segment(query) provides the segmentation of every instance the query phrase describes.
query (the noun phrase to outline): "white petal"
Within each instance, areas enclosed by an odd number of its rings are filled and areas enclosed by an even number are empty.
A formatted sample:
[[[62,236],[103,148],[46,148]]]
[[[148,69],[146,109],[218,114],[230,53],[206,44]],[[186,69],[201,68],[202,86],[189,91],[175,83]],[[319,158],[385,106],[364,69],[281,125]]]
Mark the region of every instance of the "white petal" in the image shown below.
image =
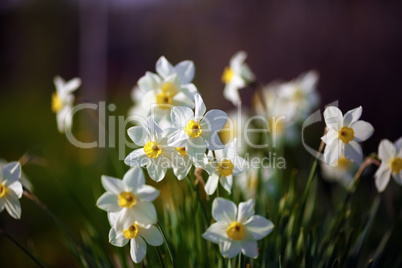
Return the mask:
[[[222,255],[226,258],[232,258],[240,253],[242,248],[241,247],[240,243],[237,241],[224,241],[224,242],[220,244],[220,247]]]
[[[344,145],[344,154],[346,158],[358,164],[361,164],[363,155],[361,146],[355,141],[353,140],[348,143]]]
[[[233,176],[232,175],[225,177],[221,177],[220,180],[220,182],[222,186],[229,194],[231,193],[231,189],[233,184]]]
[[[229,240],[226,235],[226,231],[229,225],[228,223],[224,222],[216,222],[212,224],[211,225],[208,229],[207,229],[205,233],[202,234],[202,237],[205,239],[210,241],[214,243],[218,243],[218,244]]]
[[[111,228],[110,232],[109,233],[109,241],[112,245],[120,247],[126,246],[125,245],[130,241],[124,237],[123,233],[121,233],[117,234],[114,228]]]
[[[239,51],[235,53],[230,60],[230,67],[236,71],[240,71],[240,67],[243,63],[247,57],[247,56],[246,52],[242,51]]]
[[[158,190],[151,186],[147,185],[142,185],[136,192],[136,196],[140,199],[145,201],[152,202],[156,198],[158,197],[160,193],[159,190]]]
[[[175,66],[175,69],[177,73],[180,78],[182,84],[187,84],[191,82],[193,80],[195,71],[194,63],[191,61],[187,60],[179,63]]]
[[[149,163],[149,159],[145,153],[144,149],[142,148],[138,149],[137,149],[132,152],[125,158],[124,163],[127,165],[132,167],[137,166],[143,166],[148,164]]]
[[[147,243],[153,246],[159,246],[163,244],[163,238],[160,232],[156,227],[151,225],[149,228],[141,228],[139,234],[144,238]]]
[[[193,112],[190,108],[186,107],[173,107],[171,111],[171,118],[172,122],[177,129],[182,129],[184,130],[189,120],[193,118],[194,117],[194,113]]]
[[[199,165],[203,165],[204,155],[206,150],[206,146],[204,138],[200,136],[196,138],[194,138],[188,139],[187,153],[191,160]]]
[[[402,137],[401,137],[396,141],[394,143],[395,148],[398,148],[396,149],[401,150],[402,148]]]
[[[401,170],[398,174],[392,173],[392,176],[399,185],[402,186],[402,172]]]
[[[116,212],[121,210],[121,208],[118,203],[118,198],[115,193],[107,192],[100,196],[98,200],[97,199],[97,204],[96,204],[99,208],[108,212]]]
[[[251,258],[257,258],[258,256],[258,248],[257,241],[249,240],[245,241],[241,241],[242,253],[246,256],[247,256]]]
[[[187,142],[188,136],[184,130],[183,129],[179,129],[174,132],[168,137],[168,145],[174,147],[184,147]]]
[[[10,215],[11,216],[16,219],[20,219],[21,215],[21,210],[20,203],[18,199],[18,196],[12,191],[8,191],[5,198],[6,203],[5,206],[7,211]]]
[[[163,56],[161,56],[158,60],[156,64],[156,72],[164,78],[170,75],[174,72],[174,68],[168,60]]]
[[[6,201],[5,198],[0,198],[0,211],[1,213],[4,209]]]
[[[23,189],[22,184],[18,181],[16,181],[14,182],[9,185],[8,184],[8,188],[15,192],[18,198],[21,198],[23,193]]]
[[[212,206],[212,214],[213,218],[217,221],[221,221],[229,223],[236,221],[237,208],[235,204],[232,202],[223,198],[218,197],[214,199]]]
[[[325,122],[328,128],[333,128],[338,131],[343,127],[343,116],[341,111],[337,107],[333,106],[330,106],[326,108],[324,112],[324,116]]]
[[[110,226],[114,227],[117,219],[119,215],[119,212],[108,212],[107,215]]]
[[[248,221],[244,224],[248,232],[252,235],[254,239],[259,240],[263,238],[267,235],[273,230],[274,226],[272,222],[263,217],[258,215],[253,215],[255,216],[250,217]]]
[[[388,163],[395,157],[396,152],[395,148],[391,142],[387,139],[384,139],[380,142],[378,151],[379,157],[383,162]]]
[[[234,165],[233,174],[234,176],[238,175],[246,171],[249,167],[248,162],[244,159],[241,157],[237,155],[231,155],[231,158]]]
[[[351,110],[346,113],[345,112],[343,123],[344,126],[348,126],[348,127],[353,123],[357,121],[361,116],[362,112],[362,107],[360,106],[356,108]]]
[[[240,96],[238,90],[239,88],[235,85],[233,83],[229,83],[225,85],[223,93],[224,98],[231,102],[232,102],[233,105],[238,106],[240,105],[241,101]]]
[[[204,117],[200,122],[201,127],[202,131],[201,135],[205,138],[207,145],[208,149],[213,150],[223,149],[224,147],[219,137],[218,133],[224,126],[227,121],[227,115],[224,111],[214,109],[207,112]]]
[[[383,192],[388,184],[391,176],[391,172],[392,172],[388,165],[386,163],[382,163],[380,166],[380,168],[376,171],[375,176],[375,184],[378,191],[379,192]]]
[[[17,181],[18,181],[21,176],[21,166],[19,162],[12,162],[3,166],[2,170],[4,185],[7,186]]]
[[[324,152],[324,158],[326,163],[330,165],[331,165],[337,161],[341,155],[342,143],[337,139],[331,143],[326,145]]]
[[[154,120],[151,116],[149,117],[148,117],[144,126],[144,128],[146,128],[149,134],[152,141],[159,141],[162,137],[163,132],[161,128],[159,126]]]
[[[71,93],[81,86],[81,79],[77,77],[70,80],[66,83],[64,84],[63,89],[63,93],[67,94]]]
[[[165,176],[167,167],[166,169],[165,167],[162,167],[162,165],[158,165],[159,162],[155,159],[152,159],[147,166],[147,169],[148,173],[152,180],[153,180],[157,182],[161,181]],[[158,159],[160,159],[159,157]]]
[[[213,173],[213,174],[209,176],[208,180],[205,185],[205,190],[208,196],[209,195],[213,195],[216,190],[218,186],[219,178],[219,176],[218,175]]]
[[[374,130],[373,126],[371,124],[361,120],[351,124],[351,127],[354,131],[354,137],[356,141],[361,142],[367,140],[373,134]]]
[[[206,108],[202,98],[200,95],[201,94],[196,94],[195,97],[195,118],[194,120],[198,122],[199,121],[201,120],[206,111]]]
[[[148,142],[150,134],[148,132],[144,127],[139,126],[135,126],[130,128],[127,130],[128,135],[136,145],[141,146],[143,146]]]
[[[237,221],[242,223],[247,221],[249,218],[255,214],[255,203],[254,199],[250,199],[245,202],[240,202],[239,205],[237,219]]]
[[[173,165],[173,170],[176,177],[180,180],[184,179],[188,174],[192,166],[192,164],[189,158],[187,156],[187,159],[183,158],[182,159],[182,163],[177,165]]]
[[[321,139],[325,142],[323,143],[329,144],[331,143],[339,137],[339,135],[338,131],[335,131],[337,130],[330,128],[332,129],[329,129],[326,135],[324,135]]]
[[[158,88],[161,81],[161,79],[156,74],[149,72],[147,72],[144,76],[139,79],[138,83],[138,87],[144,92],[149,92],[154,90]]]
[[[136,190],[142,187],[145,183],[145,179],[144,174],[141,168],[137,166],[130,169],[126,172],[123,178],[123,182],[134,190]]]
[[[145,257],[146,251],[146,246],[147,248],[145,241],[139,236],[135,237],[137,238],[131,239],[130,246],[131,244],[130,253],[132,260],[136,263],[140,263],[143,259]]]
[[[119,195],[121,192],[125,191],[125,186],[122,180],[104,175],[102,175],[101,179],[103,187],[108,191],[114,193],[115,195]]]

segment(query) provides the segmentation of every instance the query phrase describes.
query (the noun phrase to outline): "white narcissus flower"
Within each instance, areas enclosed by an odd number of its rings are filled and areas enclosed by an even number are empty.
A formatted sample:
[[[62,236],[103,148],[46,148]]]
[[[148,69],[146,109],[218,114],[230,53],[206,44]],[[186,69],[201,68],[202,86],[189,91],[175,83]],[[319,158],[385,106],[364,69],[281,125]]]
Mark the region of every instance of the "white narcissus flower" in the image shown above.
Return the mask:
[[[245,59],[247,58],[247,54],[243,51],[239,51],[231,58],[229,66],[225,68],[221,79],[225,86],[223,94],[226,99],[232,102],[235,106],[239,105],[241,101],[240,96],[238,90],[245,87],[249,82],[253,82],[255,78],[248,65],[244,63]]]
[[[173,147],[185,147],[187,154],[196,165],[200,165],[203,163],[204,155],[206,148],[213,150],[222,149],[224,146],[219,138],[218,131],[222,129],[227,120],[227,114],[220,110],[211,110],[207,112],[205,105],[200,95],[196,93],[195,100],[195,113],[189,107],[174,107],[172,110],[171,115],[173,126],[169,131],[171,133],[168,139],[168,144]]]
[[[212,209],[212,215],[216,222],[212,224],[202,236],[206,239],[220,245],[221,254],[226,258],[231,258],[241,253],[249,257],[254,258],[258,257],[258,249],[257,241],[263,238],[273,230],[274,226],[272,222],[263,217],[255,214],[254,208],[255,204],[253,199],[250,199],[246,202],[241,202],[238,207],[231,201],[221,198],[217,198],[213,200]]]
[[[162,180],[165,176],[167,169],[173,165],[174,168],[178,164],[182,164],[174,160],[180,157],[178,151],[176,151],[174,147],[168,146],[166,134],[162,130],[151,117],[148,117],[144,125],[132,127],[128,129],[128,134],[135,144],[144,147],[135,150],[128,155],[124,161],[128,165],[132,167],[137,166],[146,166],[148,173],[152,179],[158,182]]]
[[[238,175],[242,173],[247,170],[248,164],[242,157],[238,156],[236,150],[237,140],[235,139],[230,143],[222,150],[216,150],[214,151],[216,159],[212,159],[212,161],[206,164],[205,169],[210,175],[206,184],[205,185],[205,190],[208,195],[212,195],[216,191],[219,181],[227,192],[231,193],[231,189],[233,184],[233,176]],[[208,156],[212,157],[212,153]]]
[[[153,246],[159,246],[163,244],[163,238],[161,234],[158,229],[154,226],[150,224],[144,224],[137,221],[131,216],[129,216],[126,222],[113,222],[113,218],[110,218],[112,227],[109,233],[109,242],[114,245],[120,247],[124,247],[130,240],[130,253],[132,260],[136,263],[141,262],[146,255],[147,243]]]
[[[193,108],[194,104],[194,96],[198,91],[194,84],[191,83],[194,76],[194,65],[192,61],[183,61],[173,67],[166,58],[162,56],[156,63],[156,68],[157,74],[149,72],[139,79],[138,86],[133,89],[132,97],[134,102],[136,103],[130,111],[130,115],[145,115],[145,117],[152,115],[158,124],[169,124],[171,108],[175,106],[183,106]]]
[[[21,174],[21,166],[19,162],[12,162],[7,164],[2,167],[2,171],[0,175],[0,212],[3,211],[5,206],[7,211],[13,218],[18,219],[21,217],[21,209],[19,200],[22,196],[23,192],[23,188],[22,185],[19,181]]]
[[[122,180],[107,176],[102,176],[102,185],[107,191],[97,201],[97,206],[111,214],[109,218],[116,219],[117,222],[125,222],[127,215],[133,215],[137,221],[146,224],[151,224],[156,223],[157,219],[156,211],[154,206],[151,202],[159,195],[159,191],[151,186],[145,184],[145,180],[144,175],[140,167],[135,167],[127,171]]]
[[[326,164],[325,162],[321,162],[321,169],[323,177],[328,181],[332,181],[341,183],[347,190],[352,184],[354,180],[353,174],[357,169],[356,165],[351,161],[342,155],[336,162],[331,165]]]
[[[362,155],[363,157],[362,149],[359,143],[368,139],[373,134],[374,130],[373,126],[369,123],[361,120],[358,120],[362,113],[362,106],[349,111],[343,116],[342,112],[337,107],[331,106],[325,109],[324,114],[325,123],[328,129],[327,133],[321,138],[326,144],[324,155],[324,159],[326,163],[332,165],[339,159],[342,154],[348,159],[359,164],[362,162]]]
[[[381,161],[381,165],[375,174],[375,183],[378,191],[383,192],[389,182],[392,173],[392,176],[398,184],[402,186],[402,136],[393,145],[389,140],[385,139],[380,142],[378,152],[379,157]]]
[[[63,133],[64,132],[72,127],[72,113],[68,112],[71,110],[75,98],[72,93],[81,85],[81,78],[74,78],[67,82],[59,76],[54,77],[54,84],[56,88],[56,92],[53,93],[52,98],[52,111],[57,114],[57,123],[59,132]]]

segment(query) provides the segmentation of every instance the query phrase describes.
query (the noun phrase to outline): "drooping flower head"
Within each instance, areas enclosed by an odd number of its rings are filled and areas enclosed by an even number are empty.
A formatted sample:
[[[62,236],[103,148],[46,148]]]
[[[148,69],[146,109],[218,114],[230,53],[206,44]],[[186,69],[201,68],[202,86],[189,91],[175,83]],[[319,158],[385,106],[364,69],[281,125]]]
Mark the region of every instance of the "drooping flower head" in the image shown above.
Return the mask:
[[[59,76],[54,77],[54,84],[56,88],[56,92],[53,93],[52,98],[52,110],[57,116],[57,123],[59,132],[64,133],[67,129],[71,129],[72,125],[72,113],[68,113],[71,109],[75,99],[74,95],[72,94],[81,84],[81,78],[74,78],[67,82]]]
[[[225,68],[222,77],[222,81],[225,85],[223,94],[226,99],[230,101],[237,107],[241,101],[240,96],[238,90],[245,87],[249,82],[253,82],[255,78],[248,65],[244,63],[245,59],[247,58],[247,54],[243,51],[239,51],[231,58],[229,66]]]
[[[4,165],[1,172],[0,177],[0,213],[5,207],[7,211],[13,218],[18,219],[21,217],[21,209],[19,200],[22,196],[23,192],[23,188],[21,183],[19,181],[21,174],[21,166],[19,162],[11,162],[11,163]]]
[[[375,176],[375,183],[378,191],[381,192],[385,189],[389,182],[391,175],[398,184],[402,186],[402,136],[393,145],[389,140],[385,139],[380,142],[378,152],[379,157],[381,161],[380,168],[376,171]]]
[[[185,147],[187,154],[194,163],[201,165],[203,162],[204,155],[206,148],[213,150],[222,149],[224,146],[219,138],[218,131],[222,129],[227,119],[226,113],[220,110],[211,110],[207,112],[205,105],[200,95],[196,93],[195,100],[195,113],[189,107],[174,107],[172,110],[171,115],[173,126],[169,133],[171,133],[168,139],[168,144],[173,147]]]
[[[233,176],[238,175],[247,170],[248,164],[244,159],[237,154],[236,150],[237,140],[235,139],[230,143],[223,149],[214,151],[216,159],[213,159],[212,152],[209,156],[211,161],[206,164],[205,169],[210,175],[207,182],[205,186],[205,190],[208,195],[211,195],[215,192],[219,182],[222,183],[221,184],[227,192],[231,193],[231,189],[233,184]]]
[[[231,201],[221,198],[217,198],[213,200],[212,209],[212,215],[216,222],[212,224],[203,235],[203,238],[215,243],[219,244],[222,255],[226,258],[231,258],[241,253],[249,257],[254,258],[258,258],[258,248],[257,241],[263,238],[273,230],[274,226],[272,222],[261,216],[255,214],[254,208],[255,204],[253,199],[251,199],[246,202],[241,202],[238,207]]]
[[[348,159],[359,164],[362,162],[362,149],[359,143],[368,139],[373,134],[374,130],[373,126],[369,123],[361,120],[358,120],[362,113],[362,106],[349,111],[343,116],[342,112],[337,107],[332,106],[325,108],[324,115],[325,122],[328,129],[328,133],[321,138],[326,144],[324,155],[325,162],[328,164],[335,164],[342,154]]]

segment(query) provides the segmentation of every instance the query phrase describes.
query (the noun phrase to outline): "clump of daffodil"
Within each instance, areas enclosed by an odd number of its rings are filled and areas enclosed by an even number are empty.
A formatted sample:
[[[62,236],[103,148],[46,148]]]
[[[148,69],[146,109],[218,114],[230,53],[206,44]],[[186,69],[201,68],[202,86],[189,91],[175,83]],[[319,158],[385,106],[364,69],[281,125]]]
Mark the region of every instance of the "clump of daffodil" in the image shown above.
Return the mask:
[[[220,181],[222,186],[227,192],[231,193],[233,182],[233,177],[242,173],[247,170],[248,164],[242,157],[238,156],[236,150],[237,140],[235,139],[230,143],[223,149],[214,151],[215,159],[212,153],[209,154],[209,162],[205,166],[205,170],[209,173],[209,177],[207,182],[205,186],[205,190],[208,195],[212,195],[216,190]]]
[[[157,73],[148,72],[138,80],[138,87],[135,87],[132,94],[133,101],[136,103],[129,113],[131,115],[141,115],[145,117],[151,115],[158,124],[168,125],[170,118],[171,107],[182,106],[193,108],[194,104],[194,95],[198,92],[196,87],[191,81],[193,80],[195,69],[192,61],[183,61],[174,66],[163,56],[156,62],[156,69]]]
[[[0,177],[0,213],[5,207],[7,211],[14,219],[20,219],[21,215],[21,208],[19,200],[22,196],[23,192],[23,188],[19,180],[21,176],[21,166],[19,162],[11,162],[11,163],[4,165],[1,172]]]
[[[229,66],[225,68],[222,77],[222,81],[225,85],[223,94],[226,99],[230,101],[235,105],[238,106],[241,102],[240,96],[238,90],[245,87],[248,83],[253,82],[255,78],[248,65],[244,63],[245,59],[247,58],[247,54],[243,51],[239,51],[231,58]]]
[[[159,195],[159,191],[151,186],[145,184],[145,180],[144,175],[140,167],[135,167],[126,172],[122,180],[107,176],[102,176],[102,184],[106,191],[97,201],[97,206],[102,209],[113,215],[109,216],[109,220],[111,218],[116,219],[116,222],[126,222],[128,215],[131,215],[143,224],[151,224],[156,223],[157,219],[156,211],[154,206],[151,202]]]
[[[255,204],[254,200],[250,199],[246,202],[240,202],[238,207],[231,201],[221,198],[217,198],[213,200],[212,209],[212,216],[216,222],[212,224],[203,235],[203,238],[215,243],[219,244],[222,256],[226,258],[231,258],[241,253],[249,257],[254,258],[258,258],[258,246],[257,241],[263,238],[273,230],[274,226],[272,222],[261,216],[255,214],[254,208]]]
[[[200,95],[196,93],[195,100],[195,109],[194,113],[189,107],[174,107],[172,110],[171,115],[173,126],[169,131],[171,133],[168,138],[168,144],[173,147],[185,148],[187,154],[195,165],[201,165],[203,162],[206,149],[213,150],[222,149],[224,146],[221,141],[218,134],[226,122],[227,118],[227,114],[220,110],[211,110],[207,112],[205,105]]]
[[[143,126],[135,126],[128,129],[128,134],[135,144],[142,147],[133,151],[125,158],[124,162],[131,167],[138,166],[146,166],[148,173],[152,179],[158,182],[162,180],[165,176],[167,169],[172,166],[175,168],[179,165],[184,164],[180,161],[176,161],[179,153],[174,147],[168,145],[167,140],[167,135],[151,117],[148,117]]]
[[[349,111],[344,116],[338,107],[330,106],[325,109],[324,116],[325,121],[328,131],[322,138],[322,139],[326,145],[324,155],[325,162],[330,165],[336,163],[342,154],[348,159],[359,164],[362,162],[362,155],[363,157],[362,149],[359,143],[368,139],[373,134],[374,130],[373,126],[369,123],[359,119],[362,113],[362,106]]]
[[[402,136],[393,145],[389,140],[385,139],[380,142],[378,152],[379,157],[381,161],[381,165],[375,174],[375,183],[378,191],[380,192],[384,191],[389,182],[391,175],[398,184],[402,186]]]
[[[72,128],[72,114],[70,111],[74,102],[75,98],[72,93],[80,87],[81,83],[81,78],[76,78],[72,79],[66,82],[64,79],[59,76],[54,77],[54,84],[57,91],[52,94],[52,110],[57,116],[57,123],[59,132],[63,133],[67,130]]]

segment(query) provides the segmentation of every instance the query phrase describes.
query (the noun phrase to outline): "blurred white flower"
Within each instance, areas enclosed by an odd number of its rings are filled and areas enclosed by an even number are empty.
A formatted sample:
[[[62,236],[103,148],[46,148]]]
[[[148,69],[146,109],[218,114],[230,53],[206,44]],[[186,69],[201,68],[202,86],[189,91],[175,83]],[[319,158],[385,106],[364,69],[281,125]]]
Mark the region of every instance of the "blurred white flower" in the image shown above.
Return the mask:
[[[349,111],[343,116],[342,112],[337,107],[331,106],[325,109],[324,113],[324,117],[328,132],[321,138],[326,144],[324,155],[325,162],[331,165],[335,164],[342,154],[348,159],[359,164],[362,162],[362,155],[363,157],[362,149],[359,143],[368,139],[373,134],[374,130],[373,126],[369,123],[361,120],[358,120],[362,113],[362,106]]]
[[[232,102],[235,106],[239,105],[241,101],[240,96],[238,90],[245,87],[249,82],[253,82],[255,78],[248,65],[244,63],[245,59],[247,58],[247,54],[243,51],[239,51],[231,58],[229,66],[225,68],[221,79],[225,86],[223,94],[226,99]]]
[[[354,180],[353,175],[357,168],[355,164],[342,155],[336,162],[331,165],[326,164],[325,162],[321,162],[321,169],[324,180],[325,179],[329,181],[338,182],[340,183],[347,189],[351,186]]]
[[[219,181],[222,186],[227,192],[231,193],[231,190],[233,182],[233,175],[238,175],[242,173],[247,170],[248,164],[242,157],[238,156],[236,150],[237,140],[235,139],[230,143],[223,149],[214,151],[216,159],[213,159],[212,153],[209,154],[211,161],[205,165],[205,170],[208,172],[209,176],[208,180],[205,186],[205,190],[208,195],[212,195],[216,191]]]
[[[156,211],[153,204],[151,202],[159,195],[159,191],[153,187],[145,184],[145,177],[140,167],[134,167],[127,171],[122,180],[107,176],[102,176],[102,184],[106,191],[97,201],[97,206],[111,214],[109,217],[114,219],[118,222],[127,222],[127,215],[132,215],[139,222],[143,224],[151,224],[156,223],[157,219]]]
[[[380,142],[378,152],[379,157],[381,161],[381,165],[375,174],[375,183],[378,191],[381,192],[385,189],[389,182],[392,173],[392,176],[398,184],[402,186],[402,136],[393,145],[389,140],[385,139]]]
[[[166,135],[150,116],[148,117],[144,125],[132,127],[128,129],[128,134],[135,144],[144,147],[135,150],[126,157],[124,161],[126,164],[132,167],[137,166],[146,166],[148,173],[152,179],[158,182],[162,180],[165,176],[166,172],[169,167],[182,164],[177,158],[180,157],[178,152],[175,148],[168,145]]]
[[[166,58],[162,56],[156,63],[156,68],[157,74],[148,72],[138,80],[138,87],[133,88],[132,97],[135,104],[129,111],[129,115],[139,115],[147,117],[151,114],[156,122],[164,125],[170,123],[170,116],[171,108],[175,106],[183,106],[193,108],[194,104],[194,95],[198,92],[196,87],[191,82],[194,76],[194,65],[192,61],[183,61],[173,67]]]
[[[19,181],[22,185],[23,187],[29,191],[32,191],[33,189],[33,187],[31,183],[26,176],[22,170],[21,169],[21,173]],[[3,159],[0,159],[0,169],[2,169],[7,163],[8,162]]]
[[[146,254],[147,247],[146,243],[147,243],[153,246],[159,246],[163,244],[163,238],[161,234],[158,229],[154,226],[149,224],[143,224],[136,221],[135,218],[130,217],[127,219],[128,225],[127,223],[121,224],[111,222],[113,226],[115,225],[116,227],[112,227],[109,233],[109,242],[113,245],[120,247],[125,246],[130,240],[130,254],[132,259],[136,264],[142,261]]]
[[[74,95],[72,94],[81,84],[81,78],[74,78],[67,82],[59,76],[54,77],[54,84],[56,88],[56,92],[52,93],[52,110],[57,116],[57,123],[59,132],[64,133],[67,129],[71,129],[72,125],[72,113],[69,112],[71,109],[75,99]]]
[[[12,162],[7,164],[2,167],[2,171],[0,175],[0,212],[4,210],[4,206],[7,211],[12,217],[16,219],[20,219],[21,215],[21,209],[19,200],[22,196],[23,192],[23,188],[21,183],[19,181],[21,174],[21,166],[19,162]]]
[[[196,93],[195,100],[195,113],[189,107],[174,107],[172,110],[171,115],[173,126],[170,130],[170,135],[168,139],[168,144],[173,147],[185,147],[187,154],[194,163],[202,165],[206,148],[213,150],[222,149],[224,146],[219,138],[218,131],[222,129],[227,119],[227,114],[220,110],[211,110],[206,113],[206,107],[200,95]]]
[[[231,258],[241,253],[249,257],[254,258],[258,258],[258,248],[257,241],[263,238],[273,230],[274,226],[272,222],[263,217],[258,215],[254,215],[254,200],[251,199],[246,202],[241,202],[238,207],[231,201],[221,198],[217,198],[213,200],[212,209],[212,215],[216,222],[212,224],[202,236],[206,239],[220,245],[221,254],[226,258]]]

